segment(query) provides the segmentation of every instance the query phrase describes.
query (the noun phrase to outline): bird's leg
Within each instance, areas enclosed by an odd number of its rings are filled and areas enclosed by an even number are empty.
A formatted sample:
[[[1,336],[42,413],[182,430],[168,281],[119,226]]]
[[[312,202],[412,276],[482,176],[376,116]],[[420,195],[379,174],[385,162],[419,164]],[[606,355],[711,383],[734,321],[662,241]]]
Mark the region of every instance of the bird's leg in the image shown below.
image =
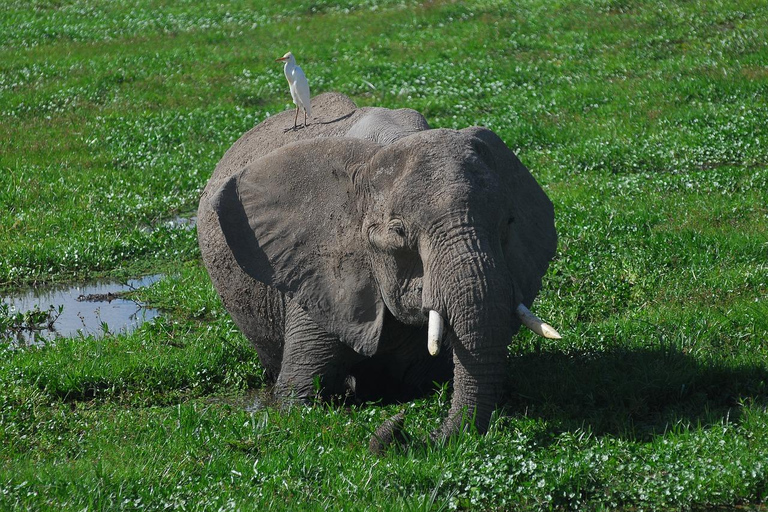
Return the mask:
[[[307,117],[306,110],[304,110],[304,125],[306,128],[307,124]]]
[[[297,122],[299,110],[299,109],[298,105],[296,108],[296,112],[294,124],[294,129],[298,128],[297,127]]]

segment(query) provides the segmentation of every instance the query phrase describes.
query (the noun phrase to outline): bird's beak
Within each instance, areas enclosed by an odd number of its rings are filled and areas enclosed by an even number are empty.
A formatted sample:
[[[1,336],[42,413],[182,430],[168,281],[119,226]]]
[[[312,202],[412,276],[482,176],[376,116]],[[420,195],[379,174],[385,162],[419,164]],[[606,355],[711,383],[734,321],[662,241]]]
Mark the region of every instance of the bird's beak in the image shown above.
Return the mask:
[[[286,57],[283,57],[275,59],[275,61],[285,61],[286,59]]]

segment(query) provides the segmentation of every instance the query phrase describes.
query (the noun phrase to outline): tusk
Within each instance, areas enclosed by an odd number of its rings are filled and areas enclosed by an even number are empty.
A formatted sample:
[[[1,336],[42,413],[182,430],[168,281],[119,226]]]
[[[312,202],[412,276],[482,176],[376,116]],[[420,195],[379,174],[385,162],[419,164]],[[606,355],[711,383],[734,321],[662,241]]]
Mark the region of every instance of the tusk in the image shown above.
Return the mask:
[[[430,355],[437,356],[440,351],[440,343],[443,336],[444,324],[443,318],[434,310],[429,310],[428,335],[428,348]]]
[[[543,321],[535,315],[526,307],[522,303],[515,309],[518,316],[524,325],[537,334],[546,338],[555,339],[562,339],[561,335],[551,326]]]

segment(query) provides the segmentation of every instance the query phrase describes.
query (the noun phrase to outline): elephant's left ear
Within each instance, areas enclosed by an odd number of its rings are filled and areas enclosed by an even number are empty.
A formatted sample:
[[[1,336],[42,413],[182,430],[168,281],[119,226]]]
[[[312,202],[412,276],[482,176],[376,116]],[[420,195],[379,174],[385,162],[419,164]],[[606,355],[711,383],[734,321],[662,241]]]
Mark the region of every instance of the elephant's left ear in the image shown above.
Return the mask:
[[[292,143],[261,158],[227,180],[210,200],[226,240],[237,262],[251,277],[286,294],[298,302],[317,324],[363,355],[373,355],[377,350],[383,324],[385,306],[373,276],[361,233],[352,176],[356,170],[364,167],[380,146],[366,141],[342,138],[328,138]]]
[[[461,131],[474,137],[475,149],[486,164],[495,169],[508,188],[513,203],[513,216],[509,219],[507,242],[504,250],[507,262],[519,294],[516,298],[529,307],[540,290],[542,278],[546,272],[550,261],[555,256],[557,244],[557,234],[555,229],[553,204],[536,180],[516,156],[494,132],[482,127],[471,127]]]

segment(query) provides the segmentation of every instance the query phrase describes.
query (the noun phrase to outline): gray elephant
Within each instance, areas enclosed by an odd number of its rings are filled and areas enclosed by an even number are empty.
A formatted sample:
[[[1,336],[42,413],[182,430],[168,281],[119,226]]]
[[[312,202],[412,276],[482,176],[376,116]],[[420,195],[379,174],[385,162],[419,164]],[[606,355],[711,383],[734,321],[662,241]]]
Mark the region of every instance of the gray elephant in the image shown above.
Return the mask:
[[[203,260],[227,311],[254,346],[269,375],[276,380],[275,392],[279,398],[309,399],[319,391],[326,397],[351,393],[363,399],[408,400],[429,390],[435,382],[453,381],[452,406],[436,437],[452,435],[471,417],[479,431],[484,432],[504,389],[508,346],[522,322],[544,335],[557,335],[528,311],[557,246],[552,204],[526,168],[494,133],[478,126],[461,130],[431,129],[420,113],[407,109],[359,108],[342,94],[323,94],[311,100],[317,121],[306,128],[289,132],[291,111],[270,117],[242,136],[222,157],[202,195],[198,215],[199,241]]]

